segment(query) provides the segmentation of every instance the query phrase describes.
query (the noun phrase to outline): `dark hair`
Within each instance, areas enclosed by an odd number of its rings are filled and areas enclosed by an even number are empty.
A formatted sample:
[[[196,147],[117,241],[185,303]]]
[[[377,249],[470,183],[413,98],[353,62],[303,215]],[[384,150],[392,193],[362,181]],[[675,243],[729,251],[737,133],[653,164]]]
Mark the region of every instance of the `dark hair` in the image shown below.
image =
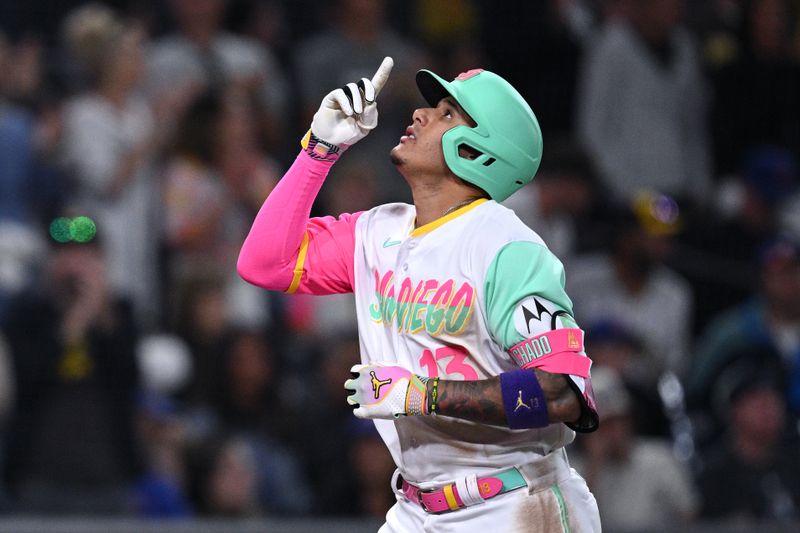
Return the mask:
[[[724,419],[727,415],[733,402],[751,390],[766,387],[782,390],[786,386],[785,374],[781,369],[782,357],[775,347],[765,343],[747,343],[733,350],[729,355],[729,362],[718,369],[717,376],[709,390],[712,410],[719,416]]]

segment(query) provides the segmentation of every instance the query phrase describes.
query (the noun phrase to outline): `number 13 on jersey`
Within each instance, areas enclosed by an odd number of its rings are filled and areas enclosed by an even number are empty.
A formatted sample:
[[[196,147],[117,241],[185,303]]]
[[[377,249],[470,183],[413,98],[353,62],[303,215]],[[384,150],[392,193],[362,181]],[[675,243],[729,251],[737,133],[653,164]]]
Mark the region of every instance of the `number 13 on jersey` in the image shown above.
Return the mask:
[[[462,348],[457,346],[445,346],[435,350],[435,352],[428,349],[424,350],[422,355],[419,360],[420,366],[425,367],[429,377],[439,377],[439,370],[438,361],[449,359],[446,363],[444,371],[448,377],[454,374],[458,374],[462,375],[464,380],[477,380],[478,376],[476,370],[465,361],[469,353]]]

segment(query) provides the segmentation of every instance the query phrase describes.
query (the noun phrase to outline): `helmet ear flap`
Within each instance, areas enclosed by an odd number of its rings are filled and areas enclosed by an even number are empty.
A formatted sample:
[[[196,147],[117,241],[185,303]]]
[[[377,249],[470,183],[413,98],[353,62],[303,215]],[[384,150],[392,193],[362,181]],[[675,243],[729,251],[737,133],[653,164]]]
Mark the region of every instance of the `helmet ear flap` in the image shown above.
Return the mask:
[[[483,138],[475,129],[464,126],[458,126],[444,133],[442,140],[442,146],[446,162],[451,171],[462,179],[486,191],[489,195],[493,197],[493,189],[490,184],[491,178],[487,175],[497,160],[493,154],[487,153],[483,145]]]
[[[502,144],[499,149],[488,142],[487,137],[477,128],[471,128],[464,126],[457,126],[445,132],[442,138],[442,147],[447,165],[455,175],[487,192],[490,197],[498,201],[503,201],[515,191],[531,180],[523,177],[510,177],[519,174],[513,158]],[[467,153],[477,154],[477,157],[466,157]]]

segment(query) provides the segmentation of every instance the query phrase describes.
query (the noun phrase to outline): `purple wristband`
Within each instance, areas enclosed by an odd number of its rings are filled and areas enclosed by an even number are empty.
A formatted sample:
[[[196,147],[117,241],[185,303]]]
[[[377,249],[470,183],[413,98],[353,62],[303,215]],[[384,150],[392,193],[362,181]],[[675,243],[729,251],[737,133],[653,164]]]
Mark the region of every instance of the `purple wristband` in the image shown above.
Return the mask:
[[[549,425],[549,419],[546,402],[543,391],[533,370],[522,369],[500,374],[501,392],[509,428],[514,429],[540,428]]]

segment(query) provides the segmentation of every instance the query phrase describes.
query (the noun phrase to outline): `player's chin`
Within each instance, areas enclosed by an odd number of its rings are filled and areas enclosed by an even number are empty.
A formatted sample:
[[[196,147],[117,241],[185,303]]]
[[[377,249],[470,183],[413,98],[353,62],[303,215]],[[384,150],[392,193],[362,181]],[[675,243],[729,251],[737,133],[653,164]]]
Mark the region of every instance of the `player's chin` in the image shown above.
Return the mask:
[[[405,159],[402,155],[402,144],[398,144],[391,150],[389,155],[392,163],[396,166],[401,166],[405,163]]]

